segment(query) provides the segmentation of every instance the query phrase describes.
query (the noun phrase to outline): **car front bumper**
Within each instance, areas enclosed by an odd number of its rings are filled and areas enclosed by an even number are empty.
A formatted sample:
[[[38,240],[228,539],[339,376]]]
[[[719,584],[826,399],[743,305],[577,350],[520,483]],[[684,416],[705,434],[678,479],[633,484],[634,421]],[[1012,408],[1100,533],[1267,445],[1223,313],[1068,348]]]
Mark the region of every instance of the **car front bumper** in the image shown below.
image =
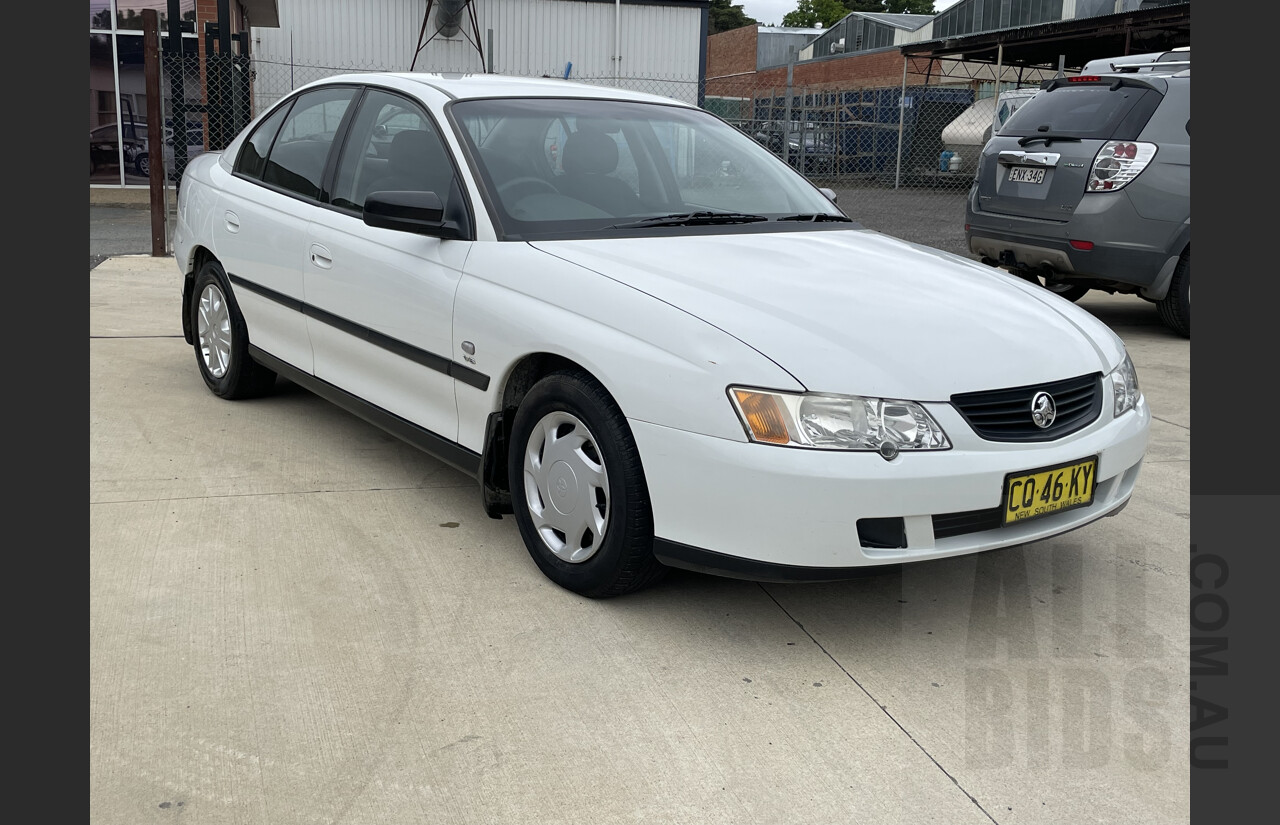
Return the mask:
[[[926,405],[952,439],[952,450],[901,455],[889,462],[875,453],[826,451],[786,448],[709,437],[633,420],[631,426],[640,451],[654,512],[655,554],[667,565],[748,579],[777,581],[834,580],[858,574],[859,568],[947,557],[1037,541],[1075,529],[1123,509],[1138,477],[1150,427],[1150,412],[1144,398],[1135,410],[1113,419],[1109,400],[1093,425],[1056,441],[1041,443],[999,443],[980,440],[949,404]],[[1093,457],[1099,456],[1094,500],[1089,506],[1000,527],[1006,475]],[[902,518],[907,547],[892,549],[862,546],[857,521],[868,518]],[[935,535],[935,517],[944,514],[972,526],[969,531],[942,537]]]

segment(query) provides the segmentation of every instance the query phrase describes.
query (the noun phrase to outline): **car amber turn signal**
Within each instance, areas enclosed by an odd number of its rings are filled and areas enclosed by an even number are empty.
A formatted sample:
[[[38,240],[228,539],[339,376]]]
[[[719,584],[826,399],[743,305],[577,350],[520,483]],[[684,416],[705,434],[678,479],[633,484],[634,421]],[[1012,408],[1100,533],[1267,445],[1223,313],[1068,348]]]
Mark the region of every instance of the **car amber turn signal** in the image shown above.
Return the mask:
[[[735,388],[734,393],[755,441],[777,444],[787,444],[790,440],[783,416],[773,396]]]

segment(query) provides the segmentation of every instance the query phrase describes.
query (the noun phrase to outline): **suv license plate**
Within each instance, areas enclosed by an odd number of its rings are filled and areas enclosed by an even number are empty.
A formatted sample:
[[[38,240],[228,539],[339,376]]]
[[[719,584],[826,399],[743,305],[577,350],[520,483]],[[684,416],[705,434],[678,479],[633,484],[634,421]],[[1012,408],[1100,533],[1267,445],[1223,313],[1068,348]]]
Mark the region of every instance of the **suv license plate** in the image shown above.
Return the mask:
[[[1021,167],[1014,167],[1009,170],[1008,180],[1011,182],[1021,182],[1037,184],[1042,184],[1045,176],[1045,169],[1041,168]]]
[[[1097,456],[1079,461],[1010,475],[1005,479],[1003,522],[1006,526],[1088,505],[1093,501],[1096,483]]]

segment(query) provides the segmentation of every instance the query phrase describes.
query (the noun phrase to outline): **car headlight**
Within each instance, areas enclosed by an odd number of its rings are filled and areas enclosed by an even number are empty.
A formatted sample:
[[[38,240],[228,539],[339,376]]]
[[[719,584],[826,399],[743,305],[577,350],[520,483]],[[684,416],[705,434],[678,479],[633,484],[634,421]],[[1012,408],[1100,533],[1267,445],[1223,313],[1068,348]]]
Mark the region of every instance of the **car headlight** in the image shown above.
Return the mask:
[[[1113,390],[1114,404],[1114,415],[1118,416],[1136,407],[1141,397],[1136,371],[1130,356],[1126,353],[1122,362],[1110,374]]]
[[[946,450],[951,446],[943,430],[921,405],[912,401],[855,396],[809,393],[784,393],[752,388],[729,387],[729,395],[750,439],[760,443],[816,449],[875,451],[890,459],[903,450]]]

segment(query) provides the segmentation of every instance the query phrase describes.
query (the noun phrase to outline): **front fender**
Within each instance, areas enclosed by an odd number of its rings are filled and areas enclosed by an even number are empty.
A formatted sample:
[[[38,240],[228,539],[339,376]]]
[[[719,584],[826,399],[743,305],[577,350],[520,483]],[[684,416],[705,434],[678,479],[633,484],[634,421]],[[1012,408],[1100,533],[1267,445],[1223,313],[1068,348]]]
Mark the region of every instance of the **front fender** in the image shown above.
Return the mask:
[[[485,390],[458,382],[459,442],[481,453],[488,416],[500,409],[505,384],[518,364],[530,354],[545,353],[574,361],[598,379],[629,419],[737,441],[747,440],[725,390],[736,383],[798,391],[804,388],[786,371],[736,338],[667,303],[583,267],[539,251],[524,243],[476,243],[454,300],[454,356],[492,378]]]

